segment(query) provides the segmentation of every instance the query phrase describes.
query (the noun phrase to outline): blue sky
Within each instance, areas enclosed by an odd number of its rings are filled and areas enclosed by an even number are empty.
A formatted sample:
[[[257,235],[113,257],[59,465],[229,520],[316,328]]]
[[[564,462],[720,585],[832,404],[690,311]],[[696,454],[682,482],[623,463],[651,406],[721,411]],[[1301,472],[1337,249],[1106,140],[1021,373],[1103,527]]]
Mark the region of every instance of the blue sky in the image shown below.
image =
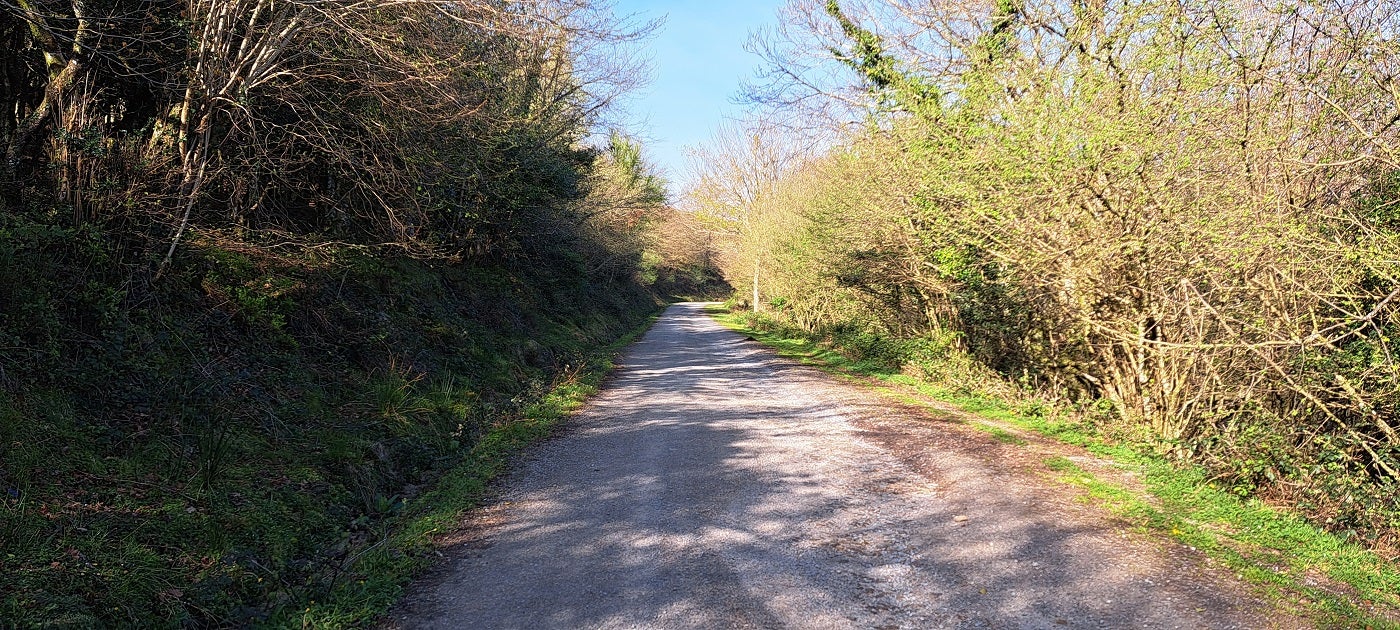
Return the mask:
[[[653,81],[634,95],[627,106],[631,129],[644,143],[647,154],[673,184],[672,192],[676,194],[685,175],[684,146],[702,143],[725,116],[739,117],[743,108],[731,102],[741,88],[741,81],[752,77],[761,60],[743,49],[750,32],[761,26],[775,22],[777,9],[783,4],[783,0],[683,0],[673,1],[643,0],[616,0],[615,12],[620,15],[635,14],[638,22],[662,16],[667,18],[660,31],[644,44],[646,53],[652,60]]]

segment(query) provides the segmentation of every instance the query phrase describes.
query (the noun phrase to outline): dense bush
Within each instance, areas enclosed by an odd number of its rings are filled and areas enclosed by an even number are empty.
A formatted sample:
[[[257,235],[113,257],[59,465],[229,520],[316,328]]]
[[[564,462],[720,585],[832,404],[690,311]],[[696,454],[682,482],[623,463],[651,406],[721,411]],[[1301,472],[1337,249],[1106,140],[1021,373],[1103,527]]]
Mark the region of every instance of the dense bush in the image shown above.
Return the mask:
[[[879,2],[800,2],[789,5],[787,23],[763,43],[777,78],[755,94],[770,103],[818,105],[802,114],[845,114],[868,122],[825,132],[836,141],[820,155],[804,154],[799,145],[748,146],[721,139],[716,149],[733,157],[703,167],[691,202],[734,228],[726,275],[744,299],[757,289],[773,318],[889,367],[908,366],[930,378],[996,391],[984,376],[995,373],[1007,388],[1089,413],[1108,431],[1208,465],[1237,492],[1294,502],[1336,529],[1359,531],[1378,544],[1396,543],[1400,454],[1394,402],[1400,379],[1392,341],[1400,306],[1400,240],[1393,228],[1395,155],[1400,139],[1393,67],[1400,58],[1395,7],[1376,3],[1143,2],[1046,4],[969,0],[910,6]],[[745,197],[715,194],[737,179],[760,183]],[[845,86],[829,81],[836,66],[853,71],[858,80]],[[793,154],[777,170],[759,168],[772,155]],[[829,65],[811,64],[812,51],[829,51]],[[818,117],[786,126],[820,125]]]

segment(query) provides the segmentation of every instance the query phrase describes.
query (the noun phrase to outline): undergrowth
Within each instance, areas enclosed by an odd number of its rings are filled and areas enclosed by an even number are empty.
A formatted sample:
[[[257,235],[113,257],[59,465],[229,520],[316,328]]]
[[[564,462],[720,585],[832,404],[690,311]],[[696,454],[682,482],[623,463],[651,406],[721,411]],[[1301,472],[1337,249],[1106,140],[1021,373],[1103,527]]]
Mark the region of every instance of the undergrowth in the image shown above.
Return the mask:
[[[303,610],[284,609],[274,625],[298,625],[305,628],[335,628],[370,623],[397,600],[410,576],[433,561],[434,539],[457,528],[464,513],[478,505],[492,479],[503,471],[511,455],[522,447],[548,435],[560,420],[582,405],[612,368],[612,356],[646,330],[655,317],[585,359],[581,364],[560,373],[549,389],[515,416],[497,420],[462,460],[439,478],[431,490],[407,503],[401,515],[380,524],[372,538],[378,542],[362,550],[325,601],[309,603]]]
[[[813,339],[793,328],[772,324],[766,319],[716,306],[709,311],[723,324],[776,349],[781,354],[847,378],[882,383],[881,393],[906,401],[935,400],[951,404],[987,420],[970,423],[973,428],[990,433],[996,440],[1015,445],[1027,444],[1015,431],[1027,430],[1088,451],[1137,473],[1144,482],[1146,497],[1099,478],[1064,457],[1052,457],[1044,463],[1057,479],[1083,488],[1088,496],[1140,530],[1168,536],[1203,553],[1257,586],[1288,607],[1299,608],[1325,627],[1400,628],[1400,567],[1348,535],[1327,531],[1298,515],[1222,486],[1201,466],[1182,464],[1153,444],[1132,441],[1099,425],[1092,409],[1073,414],[1057,410],[1030,397],[990,395],[971,380],[950,383],[929,378],[925,373],[911,374],[888,361],[834,341]]]
[[[275,247],[199,231],[158,285],[132,274],[131,249],[96,227],[64,228],[0,213],[0,627],[340,626],[365,622],[389,605],[410,573],[426,561],[431,534],[469,504],[512,447],[537,436],[593,386],[606,364],[598,351],[643,323],[659,306],[654,297],[627,278],[593,279],[580,263],[514,261],[469,265],[418,261],[393,252],[353,246]]]

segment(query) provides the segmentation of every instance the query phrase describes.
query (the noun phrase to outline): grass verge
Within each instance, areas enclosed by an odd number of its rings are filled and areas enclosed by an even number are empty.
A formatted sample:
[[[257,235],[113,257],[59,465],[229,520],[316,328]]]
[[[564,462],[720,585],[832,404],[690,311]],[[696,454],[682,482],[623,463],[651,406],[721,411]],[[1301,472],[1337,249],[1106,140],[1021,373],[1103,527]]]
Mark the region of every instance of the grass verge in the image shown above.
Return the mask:
[[[708,312],[723,325],[776,349],[779,355],[811,365],[843,379],[874,385],[877,392],[908,403],[924,403],[930,399],[951,404],[982,419],[969,424],[1005,443],[1022,446],[1028,442],[1009,429],[1021,429],[1081,448],[1137,473],[1144,482],[1146,496],[1104,480],[1063,457],[1051,457],[1043,463],[1060,481],[1074,485],[1142,532],[1164,535],[1201,552],[1235,572],[1281,605],[1308,616],[1323,627],[1400,628],[1400,567],[1361,546],[1315,527],[1299,517],[1252,499],[1244,499],[1213,484],[1199,467],[1180,467],[1148,449],[1110,442],[1083,424],[1043,415],[1039,410],[1022,410],[1010,402],[961,394],[872,363],[851,359],[833,347],[814,341],[750,327],[743,316],[714,306]]]
[[[436,537],[455,529],[466,512],[479,506],[491,481],[504,472],[512,456],[524,447],[550,435],[561,420],[584,404],[615,365],[613,361],[622,349],[640,337],[658,318],[652,315],[647,321],[587,359],[579,366],[558,378],[551,388],[516,417],[497,422],[460,464],[445,473],[434,488],[411,502],[399,518],[386,523],[378,535],[382,542],[369,548],[351,562],[343,579],[326,602],[311,602],[304,609],[276,622],[280,626],[298,625],[304,628],[338,628],[368,624],[386,612],[400,597],[411,578],[439,557],[434,551]]]

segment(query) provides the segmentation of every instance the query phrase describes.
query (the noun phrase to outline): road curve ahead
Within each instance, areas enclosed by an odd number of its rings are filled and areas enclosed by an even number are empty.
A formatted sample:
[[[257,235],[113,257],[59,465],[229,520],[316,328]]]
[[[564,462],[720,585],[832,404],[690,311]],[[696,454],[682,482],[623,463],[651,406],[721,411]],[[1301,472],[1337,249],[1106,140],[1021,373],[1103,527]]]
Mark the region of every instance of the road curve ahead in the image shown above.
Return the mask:
[[[470,525],[479,535],[451,550],[447,566],[418,584],[386,624],[409,628],[1175,628],[1292,627],[1298,622],[1269,613],[1243,586],[1180,547],[1130,534],[1091,506],[1061,507],[1064,491],[1042,490],[1056,482],[999,468],[974,441],[943,438],[967,428],[928,420],[809,368],[794,364],[709,320],[700,304],[677,304],[623,356],[619,371],[560,435],[534,449],[503,484],[501,498]],[[878,438],[872,423],[918,428],[898,441]]]

